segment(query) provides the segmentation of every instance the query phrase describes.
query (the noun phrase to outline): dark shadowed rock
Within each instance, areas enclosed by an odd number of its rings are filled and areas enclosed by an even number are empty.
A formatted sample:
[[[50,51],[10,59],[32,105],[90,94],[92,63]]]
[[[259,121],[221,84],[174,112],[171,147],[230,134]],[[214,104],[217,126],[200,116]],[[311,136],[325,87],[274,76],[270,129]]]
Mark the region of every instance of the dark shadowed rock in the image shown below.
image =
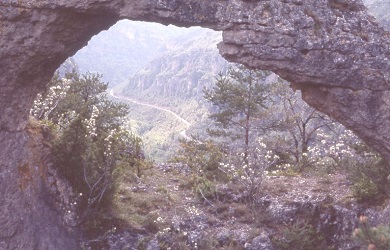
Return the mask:
[[[78,249],[74,219],[74,210],[71,187],[59,177],[52,164],[50,148],[46,142],[48,134],[45,129],[38,126],[33,127],[29,125],[26,131],[20,132],[14,132],[0,131],[0,139],[2,147],[0,153],[0,188],[1,192],[0,215],[0,249]]]
[[[254,238],[250,244],[247,244],[246,249],[251,250],[265,249],[269,250],[273,250],[275,249],[267,233],[263,233],[258,236]]]
[[[28,112],[35,96],[48,82],[56,68],[66,59],[87,43],[92,36],[123,18],[188,26],[198,25],[224,31],[223,42],[219,46],[221,54],[229,60],[246,64],[251,67],[272,70],[291,82],[293,87],[302,90],[303,98],[311,105],[341,122],[356,133],[371,146],[380,152],[386,159],[390,161],[390,125],[389,106],[390,52],[389,48],[390,34],[368,13],[361,0],[263,0],[259,1],[221,0],[210,1],[188,0],[145,0],[133,1],[111,0],[0,0],[0,116],[1,196],[1,246],[5,248],[32,249],[73,249],[75,245],[63,224],[63,220],[46,200],[47,187],[34,170],[33,160],[36,155],[27,147],[30,139],[25,130],[28,118]],[[21,187],[18,183],[25,180],[24,171],[37,179],[35,186]]]

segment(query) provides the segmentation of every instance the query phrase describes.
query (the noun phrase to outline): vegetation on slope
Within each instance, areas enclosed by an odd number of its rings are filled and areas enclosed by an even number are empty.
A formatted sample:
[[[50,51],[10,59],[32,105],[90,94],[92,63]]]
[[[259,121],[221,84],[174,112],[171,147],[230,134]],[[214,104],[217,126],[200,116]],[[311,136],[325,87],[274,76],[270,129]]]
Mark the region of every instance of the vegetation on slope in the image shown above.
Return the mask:
[[[204,133],[202,121],[206,121],[208,111],[203,98],[203,88],[212,84],[217,74],[221,71],[225,71],[228,63],[219,55],[216,45],[221,39],[220,33],[197,28],[187,30],[180,35],[172,39],[173,43],[166,51],[158,56],[144,67],[119,85],[114,88],[114,93],[142,102],[169,109],[191,123],[188,134]],[[179,146],[177,138],[182,137],[176,133],[178,129],[171,126],[177,123],[181,129],[180,121],[164,111],[153,110],[152,108],[128,103],[131,108],[132,123],[138,125],[131,129],[143,139],[146,145],[145,152],[153,157],[158,162],[163,162],[168,160]],[[165,118],[158,120],[160,116],[165,116]]]
[[[79,213],[79,221],[91,238],[83,243],[85,247],[101,247],[109,245],[115,235],[127,232],[134,238],[126,243],[141,249],[156,243],[160,249],[238,249],[253,245],[257,236],[266,228],[277,226],[266,214],[274,212],[264,207],[264,195],[282,196],[286,193],[290,193],[297,183],[312,183],[309,193],[320,188],[319,180],[326,186],[336,181],[342,176],[353,182],[347,193],[337,192],[339,205],[354,201],[370,203],[381,201],[387,190],[383,177],[390,175],[379,162],[377,156],[348,131],[307,107],[300,99],[299,94],[291,92],[282,80],[272,81],[261,79],[258,83],[267,87],[262,89],[271,99],[267,100],[264,112],[251,122],[253,128],[262,128],[252,130],[252,142],[247,149],[248,155],[243,154],[239,144],[228,144],[198,137],[181,141],[181,149],[175,152],[174,163],[154,166],[147,169],[143,154],[141,141],[126,130],[124,118],[128,111],[128,106],[108,100],[106,95],[107,85],[101,82],[99,76],[91,74],[81,75],[74,72],[62,78],[54,77],[47,90],[38,97],[30,114],[51,126],[56,135],[53,147],[59,170],[69,180],[78,196],[76,201]],[[314,244],[321,249],[327,244],[334,247],[338,244],[332,241],[336,229],[317,230],[318,221],[312,220],[306,221],[298,215],[283,231],[274,231],[265,238],[269,246],[277,246],[279,250],[294,247],[306,249]],[[328,194],[319,199],[320,207],[326,210],[328,205]],[[218,122],[213,124],[214,128],[235,128]],[[231,74],[227,74],[220,87],[230,81]],[[364,167],[370,164],[377,167],[365,172]],[[223,108],[222,103],[213,102],[214,108]],[[278,179],[290,185],[278,185]],[[230,99],[242,93],[231,93]],[[235,133],[246,134],[236,128]],[[296,242],[296,237],[307,240]],[[327,193],[325,186],[321,192]],[[242,78],[246,74],[237,74]]]
[[[176,117],[145,105],[130,102],[126,105],[116,103],[106,97],[107,85],[101,82],[101,77],[93,74],[67,74],[64,78],[54,77],[47,90],[36,100],[32,115],[51,126],[56,135],[53,147],[59,169],[72,184],[78,196],[79,222],[90,232],[100,228],[100,232],[84,243],[85,247],[108,247],[117,235],[131,235],[131,247],[163,249],[256,249],[255,238],[268,230],[272,231],[264,239],[268,245],[282,249],[336,249],[335,233],[339,233],[331,223],[325,225],[314,219],[306,220],[302,211],[287,221],[274,216],[264,197],[272,197],[294,207],[290,200],[312,199],[314,205],[329,213],[333,204],[346,206],[355,202],[373,205],[382,204],[388,195],[390,171],[382,160],[350,132],[324,115],[307,106],[301,99],[299,92],[292,92],[287,83],[273,74],[237,67],[225,72],[226,62],[217,57],[215,48],[210,49],[210,41],[215,45],[220,38],[218,34],[211,40],[209,32],[191,31],[187,35],[202,33],[203,37],[177,46],[152,62],[115,89],[132,98],[170,109],[189,120],[193,123],[191,139],[179,135],[183,125]],[[377,234],[363,222],[361,229],[356,234],[364,244],[380,248],[381,241],[387,243],[388,233]],[[165,160],[172,157],[171,163],[151,166],[144,159],[142,141],[129,130],[142,135],[148,151],[153,157]],[[255,96],[254,88],[246,86],[248,76],[261,76],[256,81],[260,101],[243,97]],[[229,82],[237,91],[225,92]],[[256,105],[260,105],[256,113],[249,113]],[[337,186],[336,190],[327,190],[329,186]],[[153,141],[157,146],[149,148]],[[133,38],[135,34],[124,34]],[[220,77],[215,79],[219,71]]]
[[[141,169],[146,163],[143,153],[141,140],[123,128],[124,119],[128,112],[127,105],[111,101],[106,97],[107,84],[100,81],[100,76],[92,74],[81,75],[74,71],[61,78],[57,75],[53,77],[46,90],[38,96],[31,111],[32,116],[51,127],[55,136],[53,142],[53,152],[56,165],[59,171],[70,183],[76,195],[74,203],[78,213],[78,223],[89,228],[90,223],[96,220],[102,212],[109,211],[119,182],[128,170],[133,170],[137,175],[141,175]]]

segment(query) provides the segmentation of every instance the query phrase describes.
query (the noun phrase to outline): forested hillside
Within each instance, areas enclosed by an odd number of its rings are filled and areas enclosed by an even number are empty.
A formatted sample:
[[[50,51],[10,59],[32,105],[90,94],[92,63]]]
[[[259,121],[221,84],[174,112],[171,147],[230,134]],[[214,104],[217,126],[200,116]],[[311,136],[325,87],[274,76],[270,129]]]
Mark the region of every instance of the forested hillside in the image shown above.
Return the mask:
[[[102,32],[91,39],[86,47],[77,52],[73,57],[82,73],[87,71],[95,73],[103,74],[103,80],[109,82],[111,87],[125,80],[134,73],[139,70],[157,56],[176,44],[177,42],[176,37],[181,36],[191,30],[170,26],[166,26],[154,23],[134,22],[127,20],[122,20],[108,30]]]
[[[217,74],[227,69],[227,62],[218,54],[217,45],[222,39],[221,34],[216,32],[205,29],[192,29],[191,33],[183,35],[176,45],[160,55],[126,80],[116,89],[127,96],[131,96],[166,105],[170,105],[169,101],[187,101],[191,99],[195,99],[201,101],[203,94],[203,88],[212,84]]]

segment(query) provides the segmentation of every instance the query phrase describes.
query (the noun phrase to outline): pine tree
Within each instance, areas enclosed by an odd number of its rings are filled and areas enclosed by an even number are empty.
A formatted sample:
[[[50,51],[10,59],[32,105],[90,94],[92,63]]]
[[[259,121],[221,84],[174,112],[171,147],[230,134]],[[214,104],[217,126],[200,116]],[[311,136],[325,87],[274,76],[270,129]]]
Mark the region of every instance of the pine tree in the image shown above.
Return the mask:
[[[210,117],[215,123],[215,128],[208,129],[209,135],[227,139],[232,142],[240,141],[238,147],[243,147],[244,159],[247,164],[252,133],[255,129],[253,125],[256,119],[261,119],[261,115],[267,108],[267,103],[269,99],[267,89],[266,79],[269,73],[264,71],[248,69],[243,66],[230,67],[226,75],[220,73],[213,88],[204,90],[204,98],[212,104],[212,111]]]
[[[368,222],[368,217],[362,215],[359,219],[359,228],[355,229],[353,235],[355,239],[366,246],[368,250],[385,250],[390,249],[390,228],[388,225],[384,225],[376,227],[372,227]]]

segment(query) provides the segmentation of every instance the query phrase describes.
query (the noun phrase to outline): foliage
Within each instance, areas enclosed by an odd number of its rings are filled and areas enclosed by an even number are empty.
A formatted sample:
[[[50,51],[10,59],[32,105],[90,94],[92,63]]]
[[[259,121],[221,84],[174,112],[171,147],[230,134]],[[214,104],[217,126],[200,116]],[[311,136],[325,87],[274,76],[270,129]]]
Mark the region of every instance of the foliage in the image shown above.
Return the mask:
[[[225,180],[227,175],[219,169],[219,165],[222,160],[224,155],[220,148],[212,141],[201,142],[197,140],[184,140],[184,139],[179,141],[181,148],[177,152],[175,157],[170,161],[179,162],[186,165],[191,169],[192,173],[190,180],[190,183],[195,193],[202,199],[213,199],[215,196],[215,180]]]
[[[373,227],[369,224],[367,216],[362,215],[359,219],[359,228],[355,229],[353,236],[355,239],[357,241],[364,244],[368,250],[385,250],[390,249],[390,226],[383,226]]]
[[[250,159],[246,165],[245,160],[245,156],[243,153],[241,154],[230,155],[228,160],[224,163],[220,162],[220,169],[226,173],[234,181],[241,184],[244,188],[244,195],[248,202],[253,202],[255,197],[260,191],[264,176],[265,171],[280,158],[271,151],[267,149],[265,144],[259,139],[256,144],[255,148],[249,151],[248,159]]]
[[[197,139],[181,142],[181,147],[175,159],[189,165],[196,175],[213,182],[220,176],[227,176],[229,180],[239,183],[245,188],[245,195],[251,202],[261,188],[264,173],[272,175],[296,175],[305,171],[317,174],[327,174],[344,169],[350,170],[350,166],[360,166],[359,170],[371,178],[374,176],[379,177],[384,175],[371,173],[367,175],[360,167],[368,164],[373,153],[364,148],[363,144],[353,133],[323,114],[315,110],[302,101],[300,92],[293,92],[284,81],[276,77],[268,79],[268,72],[250,70],[240,66],[230,69],[226,75],[220,74],[213,89],[204,89],[205,99],[212,104],[210,118],[214,121],[213,127],[208,130],[211,136],[222,138],[222,146],[217,146],[217,143],[210,140],[204,143]],[[356,181],[354,187],[360,188],[358,197],[368,192],[367,197],[372,194],[375,190],[365,184],[370,182]],[[237,144],[236,140],[241,138],[242,142]]]
[[[296,172],[302,172],[311,167],[315,164],[314,158],[309,159],[311,156],[309,150],[319,145],[320,141],[319,135],[322,133],[330,135],[334,133],[334,128],[335,124],[330,118],[307,105],[303,100],[299,91],[293,91],[284,80],[279,79],[272,86],[271,90],[273,101],[269,108],[269,113],[267,119],[272,120],[275,125],[272,129],[267,129],[267,133],[264,134],[264,142],[280,156],[281,161],[294,167]]]
[[[243,165],[247,165],[255,159],[249,159],[249,151],[256,149],[256,141],[260,139],[270,152],[277,157],[277,161],[273,162],[270,170],[288,172],[291,167],[293,172],[299,173],[309,170],[319,170],[331,172],[342,166],[342,160],[354,154],[355,150],[351,146],[358,141],[352,133],[323,114],[308,106],[302,99],[299,91],[292,91],[286,82],[277,77],[269,78],[268,72],[258,71],[246,69],[242,66],[230,69],[226,75],[220,74],[213,89],[205,89],[205,99],[212,104],[210,117],[214,122],[214,127],[208,130],[211,135],[230,139],[230,155],[244,153]],[[235,143],[239,137],[242,143]]]
[[[31,111],[31,115],[38,119],[45,120],[56,125],[57,137],[53,145],[53,151],[59,171],[69,180],[75,192],[79,193],[79,211],[85,216],[89,216],[94,211],[107,207],[111,204],[113,195],[116,189],[117,181],[121,171],[128,171],[128,169],[137,169],[137,175],[141,175],[141,167],[144,161],[144,156],[142,150],[142,142],[132,134],[122,128],[123,120],[128,112],[127,105],[111,101],[106,97],[107,84],[100,81],[101,76],[97,74],[89,74],[81,75],[74,71],[61,79],[58,74],[53,77],[46,90],[38,96]]]
[[[282,237],[273,236],[272,240],[273,242],[279,249],[286,250],[292,249],[301,250],[317,250],[324,249],[324,240],[320,233],[316,231],[314,227],[306,221],[307,222],[299,223],[298,222],[287,226],[282,232]]]
[[[349,170],[359,165],[359,171],[367,172],[363,166],[370,165],[373,158],[377,157],[375,153],[362,142],[358,137],[341,125],[331,120],[330,118],[308,106],[303,100],[299,91],[292,91],[285,81],[279,80],[272,84],[269,90],[272,94],[272,102],[269,106],[265,119],[270,121],[265,123],[275,125],[266,128],[260,137],[267,148],[279,157],[279,160],[268,169],[273,175],[287,171],[299,173],[306,172],[318,174],[327,174],[342,170]],[[369,176],[382,176],[370,172]],[[292,171],[288,170],[292,167]]]
[[[353,197],[356,198],[357,202],[368,202],[379,198],[377,197],[381,195],[376,184],[372,182],[369,178],[362,173],[358,176],[358,177],[354,182],[352,186],[352,189]]]
[[[372,155],[369,162],[366,158],[366,162],[360,163],[355,163],[350,165],[348,170],[349,176],[350,181],[351,179],[352,184],[351,188],[352,192],[352,196],[359,202],[365,202],[370,203],[374,202],[383,201],[384,195],[388,194],[388,190],[390,186],[390,182],[388,178],[390,175],[390,170],[387,163],[377,155]]]
[[[219,74],[214,87],[211,89],[204,89],[204,97],[208,102],[212,104],[210,117],[214,122],[214,127],[207,130],[211,136],[222,138],[224,145],[230,145],[226,147],[227,155],[226,159],[219,162],[219,169],[225,173],[232,180],[239,183],[245,188],[244,195],[249,201],[253,201],[255,195],[259,192],[263,178],[263,171],[270,166],[278,156],[269,156],[270,152],[264,152],[263,144],[257,140],[260,131],[265,129],[269,124],[258,122],[266,116],[267,110],[271,104],[270,92],[269,90],[272,84],[268,80],[269,72],[257,70],[251,70],[241,65],[230,68],[226,75]]]
[[[385,195],[389,196],[390,194],[390,167],[389,163],[376,153],[375,152],[374,158],[375,162],[366,168],[365,168],[361,171],[376,184],[380,192]]]
[[[216,124],[216,128],[210,129],[208,131],[210,135],[220,137],[234,141],[238,139],[243,140],[244,154],[244,159],[247,164],[247,157],[253,130],[253,124],[255,119],[259,119],[262,112],[267,108],[268,92],[264,91],[267,87],[265,83],[266,78],[269,74],[268,72],[248,69],[243,66],[231,67],[228,71],[226,76],[220,73],[213,89],[204,89],[204,98],[213,105],[210,117]]]
[[[205,178],[205,177],[193,175],[192,178],[191,182],[193,187],[194,192],[198,195],[198,197],[207,201],[209,200],[207,199],[214,199],[216,194],[216,187],[214,182]]]
[[[224,159],[224,154],[220,147],[216,143],[211,140],[206,141],[202,142],[195,138],[191,140],[180,139],[180,149],[176,152],[176,156],[170,160],[174,162],[179,162],[184,164],[188,166],[195,174],[199,176],[203,176],[209,180],[218,179],[224,179],[225,177],[219,169],[219,163]]]

